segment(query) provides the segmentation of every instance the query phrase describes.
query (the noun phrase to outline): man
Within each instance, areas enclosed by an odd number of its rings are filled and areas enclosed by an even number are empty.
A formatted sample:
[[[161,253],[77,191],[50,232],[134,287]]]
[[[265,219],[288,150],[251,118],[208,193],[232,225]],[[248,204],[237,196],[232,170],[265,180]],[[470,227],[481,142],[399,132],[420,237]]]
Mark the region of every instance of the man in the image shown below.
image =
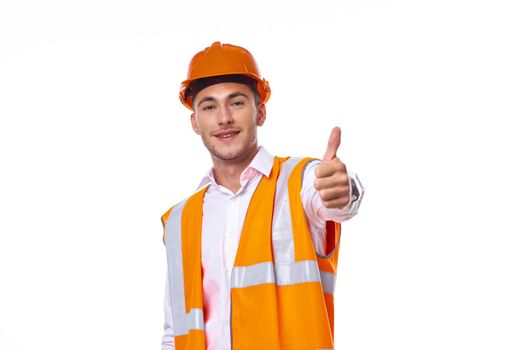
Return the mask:
[[[191,110],[191,125],[211,155],[213,167],[201,182],[197,192],[165,213],[162,218],[168,261],[165,306],[165,332],[162,349],[333,349],[333,298],[341,221],[347,220],[356,214],[364,192],[355,174],[349,176],[344,163],[335,155],[340,142],[340,128],[333,128],[323,160],[273,157],[266,149],[258,146],[257,128],[263,126],[266,118],[265,104],[270,96],[269,83],[261,77],[252,54],[240,47],[217,42],[195,55],[190,63],[188,77],[181,85],[180,98],[183,104]]]

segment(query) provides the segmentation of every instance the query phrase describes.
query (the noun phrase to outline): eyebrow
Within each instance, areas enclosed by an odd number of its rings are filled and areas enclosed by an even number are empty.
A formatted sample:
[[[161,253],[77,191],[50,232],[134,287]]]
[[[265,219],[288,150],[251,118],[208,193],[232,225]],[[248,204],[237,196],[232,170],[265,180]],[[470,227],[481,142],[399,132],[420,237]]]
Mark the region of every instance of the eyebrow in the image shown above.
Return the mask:
[[[239,91],[240,92],[235,92],[227,96],[227,99],[231,99],[239,96],[243,96],[248,99],[250,98],[245,94]],[[214,101],[217,100],[213,97],[209,96],[205,97],[197,104],[197,107],[199,107],[202,103],[210,101]]]

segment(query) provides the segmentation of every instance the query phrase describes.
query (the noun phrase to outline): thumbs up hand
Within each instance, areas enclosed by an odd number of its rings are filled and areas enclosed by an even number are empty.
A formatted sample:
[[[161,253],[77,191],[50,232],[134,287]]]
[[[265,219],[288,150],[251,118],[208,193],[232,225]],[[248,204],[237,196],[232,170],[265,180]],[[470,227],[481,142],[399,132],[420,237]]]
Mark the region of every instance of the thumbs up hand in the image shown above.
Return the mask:
[[[336,155],[341,139],[341,131],[339,127],[334,127],[329,139],[327,149],[321,162],[315,170],[316,179],[314,187],[318,190],[324,206],[327,208],[342,208],[349,204],[352,194],[352,190],[349,181],[349,177],[344,163]]]

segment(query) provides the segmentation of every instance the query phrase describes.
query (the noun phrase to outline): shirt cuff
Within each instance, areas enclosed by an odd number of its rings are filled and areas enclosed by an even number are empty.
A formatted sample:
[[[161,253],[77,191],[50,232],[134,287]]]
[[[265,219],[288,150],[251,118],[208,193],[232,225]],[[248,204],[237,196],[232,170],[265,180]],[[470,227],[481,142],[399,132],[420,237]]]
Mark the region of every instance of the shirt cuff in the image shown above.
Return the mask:
[[[351,180],[352,197],[349,203],[343,208],[349,211],[350,218],[357,215],[362,199],[364,195],[364,189],[356,173],[351,172],[349,171],[348,173]]]

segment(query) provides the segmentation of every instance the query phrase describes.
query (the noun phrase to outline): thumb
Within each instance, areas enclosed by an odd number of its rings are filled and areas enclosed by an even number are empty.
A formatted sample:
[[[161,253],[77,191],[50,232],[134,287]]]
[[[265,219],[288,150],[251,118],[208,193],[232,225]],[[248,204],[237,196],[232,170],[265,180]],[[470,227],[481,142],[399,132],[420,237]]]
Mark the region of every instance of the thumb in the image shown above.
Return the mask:
[[[327,148],[324,156],[322,160],[323,162],[331,160],[335,158],[337,150],[340,144],[341,138],[341,129],[338,127],[334,127],[332,131],[329,139]]]

